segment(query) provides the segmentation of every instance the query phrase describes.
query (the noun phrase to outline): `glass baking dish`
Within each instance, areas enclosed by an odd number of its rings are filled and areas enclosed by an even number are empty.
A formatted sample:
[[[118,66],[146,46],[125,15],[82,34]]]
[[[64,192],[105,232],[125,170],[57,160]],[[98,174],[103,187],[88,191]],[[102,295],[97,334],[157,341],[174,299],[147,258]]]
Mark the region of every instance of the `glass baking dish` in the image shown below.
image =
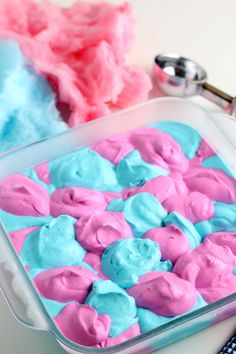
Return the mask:
[[[236,122],[225,114],[217,114],[218,118],[193,103],[182,99],[170,98],[157,98],[142,104],[83,125],[53,137],[48,138],[8,153],[0,158],[0,179],[15,173],[21,172],[41,163],[58,157],[84,146],[89,145],[109,137],[127,132],[139,127],[159,121],[176,121],[187,124],[198,130],[203,137],[217,150],[236,175],[236,140],[233,133],[236,129]],[[150,331],[116,346],[104,348],[90,348],[75,344],[62,335],[55,325],[40,299],[10,241],[4,226],[0,223],[0,285],[5,297],[17,319],[22,323],[32,328],[51,332],[66,351],[71,354],[80,353],[103,353],[142,354],[152,353],[165,346],[199,331],[236,314],[236,293],[221,300],[173,320]],[[216,126],[217,119],[223,119],[228,130],[224,132]]]

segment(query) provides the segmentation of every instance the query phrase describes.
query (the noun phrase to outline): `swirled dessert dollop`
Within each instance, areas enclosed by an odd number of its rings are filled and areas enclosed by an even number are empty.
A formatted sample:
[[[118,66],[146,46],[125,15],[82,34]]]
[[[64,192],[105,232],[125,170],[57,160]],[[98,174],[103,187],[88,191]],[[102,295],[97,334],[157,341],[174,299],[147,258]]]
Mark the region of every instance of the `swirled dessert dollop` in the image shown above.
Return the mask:
[[[104,273],[111,279],[121,287],[126,288],[133,286],[137,282],[139,277],[158,266],[160,261],[161,255],[158,244],[149,239],[139,239],[134,238],[130,239],[126,239],[117,241],[109,246],[104,252],[102,256],[102,268]]]
[[[197,292],[194,286],[189,282],[172,273],[166,272],[150,272],[139,279],[138,284],[127,290],[129,294],[135,298],[137,306],[149,309],[156,314],[163,316],[170,317],[182,314],[192,308],[197,303]]]
[[[51,268],[69,265],[75,265],[82,260],[86,253],[86,251],[76,240],[74,226],[76,219],[65,215],[62,215],[52,220],[29,235],[26,239],[21,252],[21,257],[25,265],[38,268]]]
[[[51,269],[46,270],[42,272],[34,278],[34,283],[41,295],[42,295],[46,298],[54,300],[61,302],[68,302],[75,301],[79,303],[83,303],[87,296],[94,281],[100,280],[96,274],[96,273],[84,267],[80,266],[65,266],[67,267],[62,267]]]
[[[229,281],[227,282],[227,286],[221,285],[230,277],[233,281],[234,276],[232,275],[233,269],[236,264],[236,258],[228,246],[220,246],[214,243],[210,239],[206,239],[203,244],[202,244],[194,250],[191,250],[187,252],[178,259],[174,267],[173,271],[182,278],[192,283],[199,291],[204,298],[204,295],[207,290],[208,295],[206,299],[207,302],[211,302],[216,301],[216,296],[214,293],[214,289],[221,288],[221,296],[225,289],[225,296],[235,291],[235,282],[232,281],[231,287]],[[209,292],[212,293],[213,301],[209,293]]]
[[[77,343],[82,345],[91,347],[96,346],[100,347],[100,344],[104,342],[108,338],[110,329],[111,320],[109,316],[105,314],[99,316],[97,312],[92,306],[88,305],[68,304],[62,311],[55,319],[55,322],[65,336]]]
[[[191,192],[187,195],[183,194],[176,194],[171,196],[165,200],[163,204],[165,208],[168,212],[175,211],[182,215],[193,223],[203,221],[213,217],[214,213],[214,208],[213,203],[206,195],[199,192]]]
[[[134,150],[123,158],[117,166],[116,171],[118,181],[122,186],[127,187],[137,186],[142,185],[147,181],[160,175],[167,175],[169,172],[155,165],[150,164],[142,160],[139,151]]]
[[[134,298],[128,295],[126,291],[118,286],[117,284],[109,280],[105,281],[101,280],[94,283],[91,291],[86,300],[86,304],[91,304],[95,308],[99,315],[106,314],[111,318],[112,322],[111,321],[110,336],[115,337],[121,334],[125,330],[126,330],[132,326],[137,322],[136,313],[137,315],[137,310]]]
[[[114,164],[118,164],[120,161],[122,159],[131,152],[134,148],[132,144],[128,141],[129,136],[127,135],[121,135],[119,136],[110,138],[94,145],[93,145],[92,149],[108,160]]]
[[[73,187],[65,187],[67,188],[58,189],[51,195],[50,200],[50,211],[52,216],[56,217],[60,215],[66,214],[76,218],[84,217],[88,216],[92,214],[93,210],[105,210],[107,204],[102,193],[95,190],[91,194],[91,190],[85,188]]]
[[[140,193],[131,197],[124,201],[119,199],[118,204],[115,199],[108,207],[109,210],[118,211],[122,212],[125,218],[130,225],[132,229],[135,236],[140,237],[148,230],[156,227],[160,227],[163,220],[167,214],[165,210],[160,203],[155,197],[148,193]]]
[[[49,215],[49,196],[45,189],[40,185],[36,183],[28,177],[23,175],[18,174],[13,176],[8,177],[0,183],[0,208],[6,211],[15,215],[36,216]]]
[[[105,249],[112,243],[117,240],[124,238],[128,238],[133,237],[131,229],[129,225],[126,221],[122,213],[105,211],[101,212],[96,210],[90,217],[81,217],[75,225],[75,230],[77,239],[79,242],[86,250],[96,252],[101,252]]]
[[[169,171],[169,170],[173,171],[184,172],[188,169],[188,160],[183,153],[179,145],[170,135],[153,128],[143,128],[136,131],[131,135],[130,140],[134,147],[139,150],[143,159],[148,162],[159,166]]]
[[[161,259],[165,261],[165,260],[169,260],[174,264],[178,258],[187,251],[190,247],[188,239],[182,231],[174,224],[169,224],[168,226],[149,230],[143,237],[144,238],[150,239],[158,243],[161,253]]]
[[[115,172],[114,167],[110,162],[102,157],[94,151],[88,148],[84,148],[74,153],[53,161],[49,163],[50,175],[50,179],[52,184],[59,188],[75,186],[80,187],[95,189],[102,191],[119,191],[120,187],[118,184]]]

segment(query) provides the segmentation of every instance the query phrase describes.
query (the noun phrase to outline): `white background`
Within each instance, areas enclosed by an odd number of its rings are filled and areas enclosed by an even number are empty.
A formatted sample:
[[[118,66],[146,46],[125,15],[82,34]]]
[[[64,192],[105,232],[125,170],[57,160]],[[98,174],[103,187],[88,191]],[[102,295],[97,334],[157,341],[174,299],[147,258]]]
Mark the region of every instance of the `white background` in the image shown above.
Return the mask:
[[[151,71],[154,55],[161,52],[175,52],[194,59],[205,67],[209,75],[211,83],[218,86],[232,95],[236,94],[236,0],[145,0],[131,0],[137,22],[136,31],[136,44],[128,58],[128,63],[140,65]],[[0,292],[0,354],[64,354],[64,352],[50,335],[30,330],[22,326],[14,319]],[[235,317],[222,323],[158,352],[162,354],[216,354],[221,346],[236,328],[236,321]],[[53,0],[61,4],[68,5],[73,1],[67,0]],[[206,108],[214,108],[204,102]],[[111,2],[122,3],[118,0],[114,0]]]

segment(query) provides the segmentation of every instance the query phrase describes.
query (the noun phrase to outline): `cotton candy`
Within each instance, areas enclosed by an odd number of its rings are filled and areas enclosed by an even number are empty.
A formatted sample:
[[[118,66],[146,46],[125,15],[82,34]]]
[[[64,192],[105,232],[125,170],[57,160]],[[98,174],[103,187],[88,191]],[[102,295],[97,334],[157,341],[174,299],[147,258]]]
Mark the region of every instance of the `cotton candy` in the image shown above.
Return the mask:
[[[0,40],[0,108],[0,153],[14,148],[20,145],[32,143],[32,142],[67,129],[66,125],[60,118],[59,112],[56,108],[56,104],[55,95],[45,78],[36,74],[22,55],[17,42],[6,40]]]
[[[133,31],[134,23],[131,6],[127,3],[119,6],[107,3],[92,3],[79,1],[69,8],[61,8],[57,5],[48,2],[39,4],[35,3],[31,0],[0,0],[0,38],[12,38],[18,41],[25,55],[31,62],[35,70],[46,77],[55,90],[58,96],[58,106],[70,126],[99,117],[110,112],[111,107],[117,107],[122,108],[146,99],[151,88],[151,82],[144,70],[134,67],[126,67],[125,62],[125,55],[132,47],[134,36]]]

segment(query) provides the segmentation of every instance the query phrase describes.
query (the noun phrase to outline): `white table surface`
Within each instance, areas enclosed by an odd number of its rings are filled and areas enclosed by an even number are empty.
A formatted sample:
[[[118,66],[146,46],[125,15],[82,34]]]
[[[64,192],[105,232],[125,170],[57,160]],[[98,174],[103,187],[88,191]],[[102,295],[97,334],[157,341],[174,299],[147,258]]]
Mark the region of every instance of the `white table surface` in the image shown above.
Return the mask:
[[[176,52],[194,59],[205,66],[210,78],[210,82],[231,94],[236,94],[236,21],[235,17],[236,9],[236,0],[230,0],[157,0],[131,0],[137,22],[136,31],[136,44],[128,58],[128,63],[140,65],[150,70],[154,55],[161,52]],[[64,352],[50,334],[33,331],[22,326],[14,319],[0,292],[0,354],[63,354]],[[216,354],[221,347],[236,328],[236,318],[234,317],[164,349],[159,351],[160,354]],[[66,5],[71,3],[71,0],[54,0],[55,2]],[[205,102],[201,102],[207,109],[216,109]],[[110,2],[121,3],[119,0]],[[223,127],[225,122],[219,122]]]

